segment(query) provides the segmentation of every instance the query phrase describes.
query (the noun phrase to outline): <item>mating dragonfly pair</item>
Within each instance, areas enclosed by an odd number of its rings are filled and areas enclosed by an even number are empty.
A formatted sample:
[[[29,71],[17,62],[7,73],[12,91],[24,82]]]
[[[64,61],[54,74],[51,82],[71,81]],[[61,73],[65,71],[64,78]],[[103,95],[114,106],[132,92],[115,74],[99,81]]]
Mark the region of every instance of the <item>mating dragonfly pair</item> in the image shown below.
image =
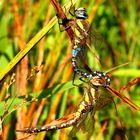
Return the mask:
[[[85,89],[87,89],[87,91],[84,95],[84,97],[77,110],[76,113],[74,113],[65,117],[63,117],[60,119],[56,120],[49,124],[41,127],[39,128],[32,128],[32,127],[21,130],[17,130],[17,132],[34,133],[44,131],[48,131],[52,130],[65,128],[70,126],[75,125],[72,130],[70,134],[72,137],[75,133],[75,131],[79,129],[81,125],[87,117],[90,111],[92,115],[91,119],[92,118],[93,118],[96,111],[96,110],[100,109],[111,101],[111,99],[109,98],[103,98],[99,97],[98,91],[97,87],[100,86],[105,86],[103,87],[109,86],[110,82],[110,78],[108,77],[106,73],[98,72],[97,71],[93,72],[90,69],[86,63],[83,64],[87,67],[84,68],[90,71],[88,72],[81,71],[78,65],[77,59],[81,59],[81,55],[84,55],[85,53],[84,51],[88,48],[87,43],[86,45],[88,39],[90,38],[89,32],[87,27],[89,27],[89,25],[86,20],[88,17],[85,8],[81,8],[75,9],[74,5],[71,5],[69,13],[74,17],[73,19],[62,21],[62,25],[63,27],[66,21],[68,25],[65,29],[65,30],[70,27],[73,27],[74,31],[74,37],[75,39],[73,44],[72,55],[72,64],[74,72],[73,85],[74,83],[75,74],[77,74],[83,77],[84,78],[88,78],[93,79],[89,82],[89,86]],[[60,29],[61,31],[61,26],[60,19],[58,18]],[[102,78],[106,79],[105,80],[104,84],[100,79]],[[94,125],[94,120],[91,124],[93,129]]]
[[[87,88],[86,86],[87,91],[85,92],[84,97],[81,103],[80,103],[76,112],[67,116],[61,118],[57,120],[52,121],[49,125],[45,125],[39,128],[33,127],[26,128],[21,130],[17,130],[17,132],[32,133],[37,133],[43,131],[48,131],[65,128],[67,127],[74,126],[70,133],[70,136],[73,137],[76,133],[81,127],[81,126],[85,126],[84,128],[86,128],[85,119],[86,120],[88,115],[90,114],[92,120],[89,128],[85,129],[87,131],[93,131],[94,125],[94,120],[93,120],[95,112],[100,109],[109,104],[112,100],[112,98],[108,98],[100,97],[99,93],[98,92],[98,87],[100,86],[105,88],[110,91],[115,95],[122,99],[126,104],[135,109],[140,110],[140,108],[133,104],[129,99],[122,95],[116,90],[112,87],[110,85],[110,80],[109,76],[105,73],[96,71],[94,72],[90,69],[85,61],[85,59],[86,58],[82,57],[86,55],[86,50],[88,47],[87,43],[90,39],[90,34],[89,25],[87,21],[88,16],[86,12],[85,8],[80,8],[76,9],[72,4],[69,11],[69,12],[73,17],[72,19],[68,19],[62,20],[62,22],[61,23],[59,18],[58,18],[60,29],[61,31],[61,25],[64,26],[64,30],[68,30],[67,29],[72,27],[74,31],[74,39],[72,51],[72,64],[74,72],[73,85],[74,84],[75,74],[77,74],[82,77],[80,79],[88,84]],[[83,64],[85,72],[84,70],[80,69],[79,61]],[[83,80],[83,78],[88,79],[88,81]]]

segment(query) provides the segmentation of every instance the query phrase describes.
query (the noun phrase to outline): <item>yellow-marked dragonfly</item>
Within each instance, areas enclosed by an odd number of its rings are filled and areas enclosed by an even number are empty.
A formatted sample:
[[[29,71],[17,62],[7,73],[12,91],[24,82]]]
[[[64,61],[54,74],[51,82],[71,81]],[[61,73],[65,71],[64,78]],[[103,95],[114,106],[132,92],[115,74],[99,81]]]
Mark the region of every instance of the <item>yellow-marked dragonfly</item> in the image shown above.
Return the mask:
[[[23,129],[19,130],[15,130],[18,132],[29,133],[27,134],[38,133],[44,131],[49,131],[66,128],[72,126],[74,126],[73,127],[69,134],[69,137],[75,137],[75,135],[81,128],[84,132],[88,132],[88,136],[92,136],[91,135],[94,129],[94,122],[95,124],[94,116],[96,112],[97,111],[101,109],[112,102],[112,97],[102,97],[99,92],[98,89],[98,87],[104,87],[106,84],[106,80],[97,76],[95,76],[88,82],[88,86],[86,87],[86,91],[84,94],[83,99],[80,103],[78,107],[76,112],[71,114],[67,116],[65,116],[59,119],[55,120],[48,124],[40,127],[30,127]],[[122,95],[116,90],[112,87],[110,86],[106,88],[111,91],[111,92],[119,97],[126,103],[131,107],[135,109],[139,110],[139,107],[132,103],[128,98],[123,95]],[[87,120],[88,118],[89,122]],[[139,80],[138,78],[137,80]],[[133,83],[135,82],[136,80]],[[132,82],[131,83],[132,85]]]
[[[97,76],[105,78],[106,82],[106,85],[104,86],[109,86],[110,82],[110,78],[109,77],[106,73],[102,72],[96,71],[93,72],[89,66],[88,67],[87,60],[87,50],[89,46],[89,42],[91,41],[91,38],[96,38],[95,36],[91,35],[90,26],[87,20],[88,19],[88,15],[85,8],[81,7],[77,9],[76,10],[71,0],[71,6],[69,10],[69,12],[73,17],[74,18],[70,19],[65,18],[65,19],[61,21],[58,16],[59,28],[60,26],[60,31],[67,30],[67,29],[71,27],[73,29],[74,33],[74,39],[72,51],[72,64],[74,72],[73,83],[73,85],[75,85],[74,82],[75,76],[76,74],[80,75],[80,76],[85,78],[89,78],[89,79],[95,76]],[[64,29],[62,30],[62,27],[64,27]]]
[[[30,127],[23,129],[19,130],[15,130],[18,132],[29,133],[38,133],[44,131],[50,131],[65,128],[72,126],[74,126],[73,127],[69,135],[70,137],[74,137],[77,131],[79,131],[80,128],[84,128],[86,132],[88,130],[89,130],[88,133],[89,136],[89,132],[93,133],[94,123],[94,116],[96,111],[101,109],[105,106],[109,104],[112,100],[112,98],[110,97],[101,97],[99,92],[98,91],[98,86],[104,86],[105,83],[104,82],[100,77],[96,76],[92,82],[94,82],[95,83],[91,83],[95,85],[94,87],[90,85],[86,88],[86,91],[83,97],[83,99],[79,105],[76,112],[67,116],[65,116],[59,119],[52,121],[51,123],[38,128],[36,127]],[[85,121],[90,114],[90,126],[86,124],[85,125]],[[88,126],[88,128],[85,127]]]

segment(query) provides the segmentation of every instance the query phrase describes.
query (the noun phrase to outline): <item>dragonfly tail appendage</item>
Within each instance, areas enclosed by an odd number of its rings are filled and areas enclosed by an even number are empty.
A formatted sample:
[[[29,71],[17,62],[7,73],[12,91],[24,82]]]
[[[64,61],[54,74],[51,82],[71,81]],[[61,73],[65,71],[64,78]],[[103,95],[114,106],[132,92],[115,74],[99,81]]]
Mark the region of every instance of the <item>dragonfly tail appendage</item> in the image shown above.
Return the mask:
[[[104,88],[105,86],[105,88],[110,86],[110,82],[111,80],[109,76],[108,77],[107,73],[96,71],[92,73],[93,77],[96,76],[98,76],[100,78],[104,78],[105,82]]]

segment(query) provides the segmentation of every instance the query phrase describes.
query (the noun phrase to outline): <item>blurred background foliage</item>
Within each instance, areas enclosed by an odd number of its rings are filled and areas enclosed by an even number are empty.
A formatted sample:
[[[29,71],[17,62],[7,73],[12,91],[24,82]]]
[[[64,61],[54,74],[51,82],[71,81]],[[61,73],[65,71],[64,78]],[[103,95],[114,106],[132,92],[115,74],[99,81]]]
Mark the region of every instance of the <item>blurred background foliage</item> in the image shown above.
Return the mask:
[[[56,19],[56,23],[46,35],[24,58],[1,83],[0,88],[0,101],[1,129],[2,139],[14,139],[25,138],[24,134],[15,132],[16,129],[20,129],[31,126],[40,126],[48,123],[55,119],[74,112],[74,111],[82,99],[84,89],[72,86],[72,79],[73,75],[71,63],[71,51],[72,47],[69,39],[65,32],[60,32],[57,21]],[[118,91],[121,87],[140,75],[140,22],[140,0],[123,0],[94,0],[90,1],[84,0],[76,2],[76,7],[85,7],[89,15],[89,22],[91,25],[91,31],[95,32],[97,36],[101,35],[103,39],[97,41],[97,45],[94,49],[96,50],[99,57],[96,64],[97,59],[94,52],[88,55],[89,66],[96,70],[109,71],[111,75],[111,83]],[[30,40],[32,38],[56,15],[55,11],[49,0],[42,1],[40,0],[22,0],[18,1],[16,0],[10,1],[0,0],[0,71],[2,71],[18,52],[23,49]],[[124,139],[125,134],[129,139],[138,140],[140,135],[140,113],[130,108],[116,97],[114,97],[118,114],[117,116],[113,103],[97,112],[95,116],[96,122],[92,137],[89,138],[79,130],[77,135],[77,139],[94,139],[107,140],[112,139],[117,140]],[[66,128],[66,129],[49,132],[43,132],[29,137],[29,139],[68,139],[68,133],[71,128]],[[123,93],[127,96],[135,103],[140,106],[139,100],[140,88],[139,83]],[[70,1],[64,0],[59,1],[61,5],[67,4]],[[111,71],[112,68],[129,62],[127,65],[117,68]],[[100,92],[108,94],[106,90],[100,89]],[[122,129],[121,121],[124,127]]]

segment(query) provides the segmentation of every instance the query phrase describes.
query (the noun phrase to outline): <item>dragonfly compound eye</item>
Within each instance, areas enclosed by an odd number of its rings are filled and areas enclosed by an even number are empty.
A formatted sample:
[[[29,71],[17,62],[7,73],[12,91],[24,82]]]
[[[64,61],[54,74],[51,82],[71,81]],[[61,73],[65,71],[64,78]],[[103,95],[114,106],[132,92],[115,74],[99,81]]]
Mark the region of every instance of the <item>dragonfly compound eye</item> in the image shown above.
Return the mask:
[[[78,19],[87,19],[88,17],[87,13],[85,8],[82,7],[75,10],[75,17]]]

